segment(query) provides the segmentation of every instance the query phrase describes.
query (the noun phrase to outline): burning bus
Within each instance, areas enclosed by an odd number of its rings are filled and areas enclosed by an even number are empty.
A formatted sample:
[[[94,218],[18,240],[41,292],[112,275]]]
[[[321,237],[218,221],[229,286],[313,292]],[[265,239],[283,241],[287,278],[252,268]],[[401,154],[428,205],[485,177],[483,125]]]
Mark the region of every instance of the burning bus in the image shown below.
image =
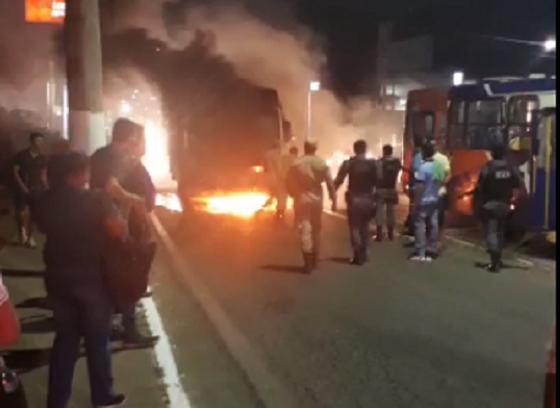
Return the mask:
[[[194,208],[199,201],[204,201],[208,210],[220,213],[220,207],[238,206],[245,216],[265,205],[269,198],[265,167],[265,156],[268,151],[276,147],[281,147],[292,138],[290,122],[285,119],[277,90],[258,87],[247,83],[230,91],[226,96],[207,106],[204,115],[177,118],[170,125],[170,137],[169,144],[172,175],[177,182],[179,196],[184,208]]]

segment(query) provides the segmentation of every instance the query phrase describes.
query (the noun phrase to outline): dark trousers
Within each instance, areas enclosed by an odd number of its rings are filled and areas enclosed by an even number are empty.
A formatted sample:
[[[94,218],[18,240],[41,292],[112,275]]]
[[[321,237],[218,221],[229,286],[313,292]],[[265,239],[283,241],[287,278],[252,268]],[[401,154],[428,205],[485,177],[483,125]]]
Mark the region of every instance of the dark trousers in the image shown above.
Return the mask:
[[[348,213],[348,220],[350,232],[350,236],[351,244],[355,254],[364,257],[366,256],[370,238],[369,229],[370,220],[372,221],[374,204],[373,197],[366,196],[362,197],[354,197],[347,197]]]
[[[48,408],[67,408],[71,394],[75,365],[80,355],[80,344],[83,337],[85,347],[91,395],[93,406],[108,405],[113,397],[113,383],[109,342],[112,304],[107,291],[101,284],[85,284],[78,287],[64,287],[64,293],[59,290],[55,293],[49,292],[49,301],[53,311],[56,334],[50,360],[48,398]]]
[[[505,225],[506,221],[505,217],[501,217],[489,216],[486,221],[486,234],[487,246],[488,252],[492,255],[496,257],[500,260],[504,246],[505,238]]]

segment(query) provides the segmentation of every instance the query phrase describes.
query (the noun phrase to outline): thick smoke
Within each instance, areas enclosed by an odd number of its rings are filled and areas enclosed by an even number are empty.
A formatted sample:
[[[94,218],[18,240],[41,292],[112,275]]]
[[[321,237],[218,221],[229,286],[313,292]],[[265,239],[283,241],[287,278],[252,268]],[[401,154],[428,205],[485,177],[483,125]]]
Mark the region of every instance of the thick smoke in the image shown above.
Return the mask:
[[[286,19],[288,13],[282,12],[283,20],[273,24],[258,17],[239,4],[234,5],[215,2],[211,5],[194,5],[190,3],[128,0],[126,18],[111,21],[104,43],[105,60],[110,77],[119,71],[121,76],[127,73],[123,68],[132,68],[141,73],[161,94],[164,112],[171,123],[197,118],[205,118],[209,121],[216,121],[215,108],[217,104],[235,104],[238,97],[248,87],[255,86],[277,89],[287,118],[292,122],[295,135],[300,141],[307,131],[307,101],[308,85],[311,80],[320,79],[325,59],[320,50],[313,45],[318,42],[309,31]],[[322,151],[329,152],[361,135],[351,123],[353,116],[348,108],[341,104],[331,92],[323,90],[312,95],[313,135],[321,141]]]

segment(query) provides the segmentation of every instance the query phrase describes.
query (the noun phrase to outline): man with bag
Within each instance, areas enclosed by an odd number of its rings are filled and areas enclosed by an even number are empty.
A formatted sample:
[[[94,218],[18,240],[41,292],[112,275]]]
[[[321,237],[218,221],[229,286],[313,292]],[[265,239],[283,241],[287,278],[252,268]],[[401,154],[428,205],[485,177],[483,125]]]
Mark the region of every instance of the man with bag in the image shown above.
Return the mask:
[[[47,408],[67,408],[71,396],[74,368],[80,353],[81,340],[84,339],[89,376],[92,403],[94,407],[115,407],[124,404],[125,396],[114,393],[109,344],[111,319],[113,304],[102,266],[104,242],[109,238],[121,242],[126,238],[126,226],[110,199],[103,193],[87,190],[89,163],[87,157],[79,153],[69,152],[52,158],[48,167],[50,189],[39,200],[35,215],[38,227],[46,236],[44,259],[46,268],[45,281],[49,303],[52,308],[56,334],[50,358]]]
[[[334,183],[335,189],[338,190],[348,176],[349,182],[346,197],[351,244],[353,249],[353,257],[350,262],[354,265],[362,265],[368,261],[369,234],[369,224],[375,213],[376,161],[366,158],[367,145],[364,140],[359,140],[354,143],[354,150],[355,156],[343,162]]]
[[[400,160],[393,156],[393,148],[390,144],[383,146],[383,156],[377,163],[377,174],[378,182],[376,195],[377,199],[376,220],[377,229],[376,234],[376,241],[380,243],[383,239],[383,226],[386,222],[387,230],[387,236],[390,240],[394,240],[394,230],[396,222],[395,212],[395,208],[398,203],[398,193],[396,187],[398,176],[402,168],[402,164]]]
[[[505,225],[515,191],[525,189],[523,180],[517,169],[505,160],[507,148],[504,144],[495,144],[492,148],[492,158],[481,171],[476,189],[475,200],[476,212],[486,227],[487,250],[490,255],[490,263],[486,265],[488,272],[498,273],[502,267],[502,253],[504,246]]]
[[[114,304],[118,311],[122,313],[122,335],[124,346],[128,348],[150,346],[157,338],[141,335],[137,327],[135,311],[136,304],[146,290],[148,274],[154,254],[154,246],[151,242],[139,240],[129,234],[128,239],[124,242],[109,242],[105,249],[104,265]],[[146,209],[146,198],[127,189],[124,185],[132,172],[138,169],[139,157],[134,157],[144,136],[144,128],[131,120],[120,118],[114,124],[111,144],[96,151],[91,158],[91,188],[106,193],[117,206],[122,217],[129,221],[133,217],[143,219],[147,218]]]

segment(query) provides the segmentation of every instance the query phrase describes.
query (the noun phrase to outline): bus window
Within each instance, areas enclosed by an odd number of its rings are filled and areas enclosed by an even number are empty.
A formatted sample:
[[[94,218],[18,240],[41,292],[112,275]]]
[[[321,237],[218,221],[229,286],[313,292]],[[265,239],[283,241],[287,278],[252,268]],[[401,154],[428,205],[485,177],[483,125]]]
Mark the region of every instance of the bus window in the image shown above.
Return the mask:
[[[532,150],[531,144],[531,129],[535,113],[539,108],[539,99],[534,95],[524,95],[522,96],[515,96],[510,99],[507,107],[508,129],[508,136],[512,149],[517,150]]]
[[[467,115],[468,125],[465,140],[465,146],[467,149],[480,150],[488,150],[496,142],[505,143],[505,135],[503,131],[503,105],[504,101],[501,99],[493,99],[489,100],[482,100],[469,102],[467,110]]]
[[[448,144],[451,149],[463,147],[464,143],[465,123],[465,101],[452,101],[450,109],[449,139]]]
[[[435,135],[435,116],[433,112],[429,111],[415,111],[417,112],[412,112],[409,118],[410,130],[409,136],[412,140],[415,145],[421,144],[423,140],[433,139]]]

